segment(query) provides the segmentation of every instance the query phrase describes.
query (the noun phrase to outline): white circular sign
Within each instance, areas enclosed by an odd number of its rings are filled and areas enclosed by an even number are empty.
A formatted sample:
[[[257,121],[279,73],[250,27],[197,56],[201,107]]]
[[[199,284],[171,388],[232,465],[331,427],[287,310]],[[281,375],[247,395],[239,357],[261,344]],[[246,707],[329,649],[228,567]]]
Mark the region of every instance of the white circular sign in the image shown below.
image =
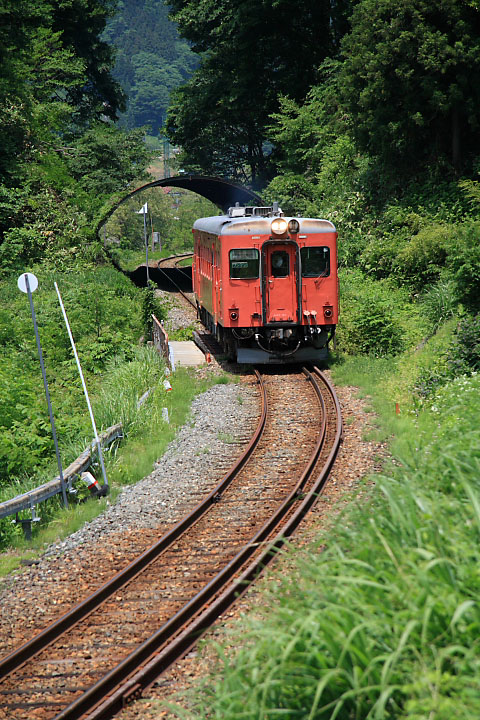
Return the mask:
[[[26,276],[28,276],[28,280],[30,291],[33,292],[37,289],[38,285],[38,281],[35,275],[31,273],[23,273],[18,279],[17,283],[19,288],[22,292],[27,293]]]

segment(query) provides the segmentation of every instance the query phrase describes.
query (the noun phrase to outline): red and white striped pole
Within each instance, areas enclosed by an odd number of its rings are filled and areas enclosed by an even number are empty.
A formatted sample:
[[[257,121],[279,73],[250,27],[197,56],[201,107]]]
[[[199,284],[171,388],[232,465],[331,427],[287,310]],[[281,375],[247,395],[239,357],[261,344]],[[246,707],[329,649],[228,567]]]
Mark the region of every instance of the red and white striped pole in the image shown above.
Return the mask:
[[[98,482],[94,476],[90,472],[86,471],[81,474],[81,478],[86,484],[88,489],[93,496],[98,495],[100,488]]]

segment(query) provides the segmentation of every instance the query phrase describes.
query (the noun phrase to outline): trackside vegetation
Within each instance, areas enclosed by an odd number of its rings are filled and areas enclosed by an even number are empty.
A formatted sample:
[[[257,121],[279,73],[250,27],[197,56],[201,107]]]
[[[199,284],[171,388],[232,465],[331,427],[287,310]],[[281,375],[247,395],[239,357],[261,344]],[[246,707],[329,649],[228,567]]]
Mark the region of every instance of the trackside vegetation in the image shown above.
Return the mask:
[[[34,297],[37,319],[58,435],[63,469],[92,442],[93,433],[79,377],[53,284],[55,279],[62,294],[91,398],[97,426],[101,430],[119,422],[123,424],[124,439],[120,447],[116,445],[105,452],[106,466],[113,499],[121,486],[137,481],[150,473],[155,462],[187,417],[191,399],[214,381],[200,380],[181,369],[169,378],[174,390],[168,394],[163,386],[166,369],[164,361],[146,342],[144,320],[151,310],[161,319],[164,310],[149,290],[137,288],[111,265],[84,264],[56,272],[44,265],[32,267],[40,282]],[[58,474],[28,299],[17,288],[16,275],[0,286],[2,348],[0,355],[0,375],[2,386],[0,406],[0,502],[47,482]],[[104,508],[106,502],[90,501],[87,489],[77,481],[78,494],[70,497],[71,510],[62,510],[59,497],[37,507],[42,522],[34,524],[34,547],[41,548],[45,542],[70,532]],[[24,542],[21,527],[6,518],[0,521],[0,549],[16,546],[15,561],[8,555],[6,570],[31,546]],[[148,390],[150,395],[139,408],[138,401]],[[168,409],[169,423],[164,418],[163,407]],[[100,478],[100,469],[96,466],[95,472]]]
[[[480,609],[478,603],[480,510],[478,417],[480,412],[480,375],[461,375],[431,395],[429,402],[420,412],[396,416],[392,403],[377,389],[392,376],[389,361],[371,359],[363,361],[348,361],[332,368],[337,380],[364,384],[377,411],[378,432],[390,434],[397,426],[398,439],[392,444],[392,460],[375,479],[375,490],[368,479],[361,487],[361,501],[354,499],[327,534],[319,528],[317,540],[306,550],[291,549],[275,573],[263,583],[262,603],[220,642],[215,672],[207,679],[188,712],[176,709],[180,717],[236,719],[241,718],[382,718],[474,718],[480,711],[478,683]]]

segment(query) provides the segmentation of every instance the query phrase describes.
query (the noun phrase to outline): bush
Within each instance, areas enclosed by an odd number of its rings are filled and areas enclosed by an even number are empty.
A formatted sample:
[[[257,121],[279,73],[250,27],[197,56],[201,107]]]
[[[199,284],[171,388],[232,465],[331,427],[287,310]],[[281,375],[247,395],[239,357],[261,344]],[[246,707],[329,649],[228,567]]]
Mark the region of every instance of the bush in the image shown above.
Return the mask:
[[[315,216],[319,214],[315,204],[316,194],[316,189],[314,184],[302,175],[298,175],[290,173],[285,175],[274,178],[264,192],[264,201],[272,203],[277,200],[280,206],[286,215],[292,215]]]
[[[398,273],[408,283],[417,290],[424,288],[426,284],[434,282],[440,277],[441,271],[445,264],[448,249],[456,232],[453,227],[438,225],[430,225],[420,230],[398,253],[397,261]]]
[[[473,317],[469,316],[463,319],[458,325],[446,350],[437,355],[435,363],[428,367],[421,368],[413,387],[416,402],[421,406],[426,400],[430,400],[438,390],[457,378],[463,376],[467,376],[480,370],[480,314]]]
[[[159,303],[156,298],[155,293],[156,286],[151,280],[143,291],[142,300],[142,323],[145,342],[152,339],[153,323],[152,314],[155,314],[158,320],[162,320],[162,311]]]
[[[460,322],[456,331],[455,340],[450,349],[448,355],[448,366],[451,376],[456,377],[463,374],[468,374],[474,371],[480,371],[480,314],[472,317],[467,317]]]
[[[341,290],[340,319],[338,329],[339,349],[348,354],[371,354],[382,356],[400,353],[406,346],[408,341],[400,321],[401,308],[398,301],[404,303],[405,299],[400,292],[396,293],[390,285],[371,280],[357,271],[343,274],[340,286]]]
[[[474,312],[480,311],[480,222],[469,222],[458,226],[456,234],[456,242],[452,244],[449,254],[448,263],[453,273],[458,299],[469,311]]]

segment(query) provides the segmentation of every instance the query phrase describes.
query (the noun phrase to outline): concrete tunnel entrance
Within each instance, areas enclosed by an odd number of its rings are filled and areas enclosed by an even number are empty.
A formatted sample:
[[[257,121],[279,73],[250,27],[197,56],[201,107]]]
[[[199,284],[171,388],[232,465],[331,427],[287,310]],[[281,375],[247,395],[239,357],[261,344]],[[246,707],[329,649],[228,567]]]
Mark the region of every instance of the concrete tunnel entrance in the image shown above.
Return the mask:
[[[176,187],[191,191],[211,201],[224,213],[237,202],[241,205],[263,206],[263,202],[261,197],[252,190],[226,179],[207,176],[191,175],[184,174],[177,176],[153,181],[142,186],[129,193],[113,206],[97,225],[96,232],[99,239],[101,238],[101,230],[109,218],[119,206],[131,198],[145,190],[157,187]],[[149,265],[149,277],[160,289],[172,292],[180,289],[185,292],[192,292],[192,276],[191,267],[179,268],[157,268]],[[136,286],[145,287],[147,283],[146,266],[142,265],[133,271],[125,271],[112,260],[116,268],[129,277]]]
[[[170,292],[174,292],[180,290],[191,293],[193,291],[192,280],[192,270],[191,266],[182,268],[157,268],[149,265],[149,279],[156,284],[159,289]],[[123,271],[132,281],[138,287],[146,287],[147,282],[146,265],[141,265],[133,271]]]

